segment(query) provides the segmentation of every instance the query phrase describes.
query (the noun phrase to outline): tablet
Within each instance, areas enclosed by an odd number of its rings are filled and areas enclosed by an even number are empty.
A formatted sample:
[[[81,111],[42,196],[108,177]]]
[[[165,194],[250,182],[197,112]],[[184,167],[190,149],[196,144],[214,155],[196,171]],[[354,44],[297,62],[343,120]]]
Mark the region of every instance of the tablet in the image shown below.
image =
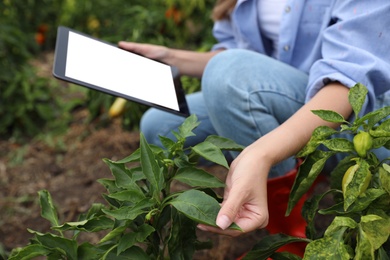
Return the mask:
[[[181,85],[178,71],[176,68],[122,49],[112,44],[103,41],[69,28],[62,26],[58,27],[53,68],[53,74],[56,78],[82,86],[86,87],[142,104],[158,108],[182,116],[189,116],[189,111],[185,97],[185,93]]]

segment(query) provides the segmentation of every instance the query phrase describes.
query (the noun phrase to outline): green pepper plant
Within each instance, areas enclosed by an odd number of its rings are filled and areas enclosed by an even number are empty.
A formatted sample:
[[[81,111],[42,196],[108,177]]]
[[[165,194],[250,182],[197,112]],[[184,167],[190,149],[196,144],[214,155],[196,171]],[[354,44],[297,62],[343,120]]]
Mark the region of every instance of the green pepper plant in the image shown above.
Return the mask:
[[[9,259],[29,259],[39,256],[45,256],[50,259],[191,259],[196,249],[209,246],[209,242],[198,241],[196,235],[196,224],[201,223],[216,226],[215,220],[220,207],[220,198],[214,188],[224,187],[224,183],[197,165],[200,158],[228,168],[228,163],[222,151],[227,150],[234,150],[241,151],[243,147],[228,139],[215,136],[210,136],[203,142],[185,149],[184,143],[187,138],[193,135],[193,129],[197,127],[199,123],[194,114],[186,119],[177,131],[172,131],[177,141],[161,136],[163,148],[148,144],[141,132],[139,149],[129,156],[119,161],[104,159],[115,179],[100,179],[99,182],[107,189],[108,193],[103,195],[108,204],[93,204],[85,214],[80,215],[77,221],[73,222],[60,223],[57,212],[50,194],[46,189],[39,192],[42,217],[50,221],[52,232],[44,233],[28,230],[34,235],[29,244],[21,248],[17,248],[12,251]],[[96,244],[79,240],[81,232],[105,232],[100,241]],[[172,182],[180,182],[185,184],[183,190],[172,189]],[[240,229],[234,223],[231,228]]]
[[[364,115],[360,116],[368,91],[364,85],[358,83],[349,90],[349,100],[354,112],[354,120],[348,121],[336,112],[327,110],[316,110],[312,112],[324,120],[341,124],[340,128],[336,130],[325,126],[321,126],[315,129],[310,140],[296,156],[304,159],[291,190],[289,204],[286,214],[289,214],[294,206],[303,195],[307,193],[323,170],[326,163],[332,156],[340,155],[344,158],[333,168],[330,174],[330,188],[322,194],[313,195],[305,203],[302,213],[308,223],[306,230],[307,239],[300,239],[280,234],[273,235],[262,239],[244,259],[266,259],[271,256],[279,255],[285,257],[280,259],[300,259],[300,257],[287,253],[275,253],[276,249],[285,244],[300,241],[308,242],[303,259],[377,259],[383,260],[390,259],[390,167],[388,163],[390,158],[380,160],[373,151],[377,149],[390,149],[390,107],[384,107]],[[316,214],[332,215],[332,221],[325,231],[316,230],[315,223]],[[332,195],[334,204],[326,209],[319,209],[320,201],[327,195]],[[342,138],[340,133],[348,133],[350,138]]]

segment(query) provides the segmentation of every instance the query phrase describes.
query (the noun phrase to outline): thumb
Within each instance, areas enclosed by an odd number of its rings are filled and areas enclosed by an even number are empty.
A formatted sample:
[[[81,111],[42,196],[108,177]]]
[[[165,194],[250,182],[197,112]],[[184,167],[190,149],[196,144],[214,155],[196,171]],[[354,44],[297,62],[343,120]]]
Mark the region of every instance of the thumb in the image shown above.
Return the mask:
[[[238,199],[234,200],[233,198],[229,197],[222,205],[222,207],[219,212],[216,221],[217,226],[223,230],[227,229],[234,221],[235,220],[240,208],[241,208],[242,203],[241,199]]]

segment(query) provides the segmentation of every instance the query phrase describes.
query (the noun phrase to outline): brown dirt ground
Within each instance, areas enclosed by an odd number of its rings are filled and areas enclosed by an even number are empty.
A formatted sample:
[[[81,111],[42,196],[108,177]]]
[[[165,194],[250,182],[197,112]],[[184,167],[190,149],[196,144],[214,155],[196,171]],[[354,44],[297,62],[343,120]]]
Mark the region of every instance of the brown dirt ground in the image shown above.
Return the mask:
[[[40,216],[40,210],[37,192],[43,189],[49,190],[58,208],[60,219],[64,221],[75,221],[77,216],[87,210],[92,203],[99,202],[104,203],[101,194],[105,192],[105,188],[96,181],[101,178],[112,178],[109,168],[104,163],[101,159],[106,158],[117,160],[129,155],[139,146],[139,134],[136,130],[131,132],[123,130],[120,119],[114,120],[106,127],[100,128],[84,123],[88,112],[84,110],[79,110],[74,113],[73,123],[69,127],[69,131],[62,137],[62,145],[49,145],[42,141],[32,141],[22,146],[16,144],[10,140],[0,140],[0,245],[7,251],[20,246],[25,246],[31,236],[27,228],[42,232],[49,231],[49,223]],[[259,230],[237,238],[232,238],[198,231],[198,236],[203,240],[210,239],[213,243],[213,249],[196,252],[194,259],[234,259],[250,249],[256,242],[267,233],[263,230]],[[224,179],[227,170],[219,167],[208,167],[207,170]],[[98,235],[94,235],[84,238],[96,243],[99,239]]]

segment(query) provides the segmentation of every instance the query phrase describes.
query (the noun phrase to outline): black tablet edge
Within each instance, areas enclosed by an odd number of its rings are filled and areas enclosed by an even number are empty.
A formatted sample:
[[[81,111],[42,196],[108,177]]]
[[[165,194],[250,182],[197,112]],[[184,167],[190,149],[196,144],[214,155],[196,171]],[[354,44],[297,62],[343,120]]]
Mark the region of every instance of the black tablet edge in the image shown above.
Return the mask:
[[[67,51],[66,44],[68,41],[68,37],[70,29],[62,26],[59,26],[57,30],[57,35],[56,40],[55,51],[53,69],[53,76],[59,79],[63,80],[63,77],[65,77],[65,71],[66,61],[64,62],[58,62],[61,60],[66,60],[67,55]],[[63,32],[67,32],[68,33],[63,33]]]
[[[57,32],[57,36],[55,48],[55,52],[53,68],[52,73],[54,77],[60,80],[70,82],[74,84],[89,88],[90,89],[95,90],[114,96],[123,98],[127,100],[139,103],[150,107],[154,107],[177,115],[185,117],[189,117],[190,113],[186,99],[184,90],[181,83],[180,76],[178,69],[174,66],[170,66],[177,99],[179,108],[179,111],[172,109],[153,103],[142,100],[113,91],[106,89],[98,87],[98,86],[81,81],[71,78],[65,76],[65,70],[66,62],[59,62],[59,60],[66,60],[67,54],[67,45],[69,32],[77,33],[87,37],[104,43],[112,46],[118,48],[118,47],[112,44],[93,37],[91,36],[64,26],[59,26]],[[134,53],[138,56],[140,54]]]

